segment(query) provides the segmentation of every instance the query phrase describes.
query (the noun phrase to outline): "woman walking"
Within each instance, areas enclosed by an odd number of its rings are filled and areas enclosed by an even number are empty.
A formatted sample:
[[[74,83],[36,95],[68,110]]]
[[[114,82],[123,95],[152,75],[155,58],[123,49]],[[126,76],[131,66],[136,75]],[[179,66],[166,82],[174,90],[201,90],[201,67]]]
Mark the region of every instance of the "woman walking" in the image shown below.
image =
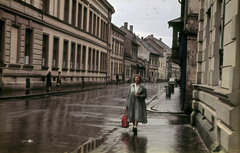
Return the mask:
[[[46,83],[47,91],[50,91],[51,89],[52,84],[51,79],[52,81],[51,76],[52,78],[51,73],[51,71],[49,71],[49,73],[47,75],[47,82]]]
[[[145,99],[147,98],[147,92],[145,86],[142,84],[141,83],[142,80],[140,75],[136,74],[135,74],[133,78],[133,81],[136,83],[132,83],[129,87],[127,101],[126,105],[126,109],[128,117],[128,122],[132,122],[133,124],[133,130],[134,134],[137,134],[137,126],[139,122],[143,123],[147,123],[147,116]]]

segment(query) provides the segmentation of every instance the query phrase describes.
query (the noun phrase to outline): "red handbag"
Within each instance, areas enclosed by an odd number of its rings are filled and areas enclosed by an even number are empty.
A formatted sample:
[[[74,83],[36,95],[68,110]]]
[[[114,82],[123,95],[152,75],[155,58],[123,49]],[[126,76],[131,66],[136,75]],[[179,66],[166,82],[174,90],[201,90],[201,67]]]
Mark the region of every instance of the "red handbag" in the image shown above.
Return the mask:
[[[124,117],[123,115],[121,122],[122,120],[122,127],[124,128],[128,128],[129,126],[129,124],[127,120],[127,112],[126,114],[127,110],[126,109],[125,113]]]

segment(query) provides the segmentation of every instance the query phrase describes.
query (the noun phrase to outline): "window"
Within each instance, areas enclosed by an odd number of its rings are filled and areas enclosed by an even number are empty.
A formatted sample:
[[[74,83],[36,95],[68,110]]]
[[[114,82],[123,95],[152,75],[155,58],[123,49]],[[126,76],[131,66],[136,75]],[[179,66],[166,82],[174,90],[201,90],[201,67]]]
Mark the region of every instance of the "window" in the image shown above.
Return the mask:
[[[16,27],[12,26],[11,31],[11,42],[10,57],[10,63],[18,63],[18,57],[19,47],[18,42],[19,42],[18,40],[19,36],[18,32],[19,34],[19,29]]]
[[[222,23],[218,24],[221,26],[216,29],[218,31],[215,33],[221,33],[221,37],[220,35],[221,40],[219,40],[220,42],[219,57],[219,84],[221,84],[222,77],[222,73],[223,59],[223,43],[224,37],[223,39],[224,32],[225,16],[223,17],[220,16],[222,15],[219,15],[219,17],[218,21]],[[217,12],[218,12],[217,14],[222,14],[222,4],[223,3],[222,0],[218,0],[217,3]],[[224,15],[226,13],[224,12],[223,12]],[[223,6],[223,7],[226,7],[224,6]],[[226,4],[223,4],[224,5]]]
[[[88,57],[88,70],[91,70],[91,48],[89,48]]]
[[[215,126],[214,127],[215,123],[215,117],[211,115],[211,121],[213,126],[213,130]]]
[[[117,74],[117,63],[115,61],[114,66],[114,74]]]
[[[96,71],[98,71],[99,59],[99,51],[97,51],[96,56]]]
[[[89,19],[89,33],[93,34],[92,33],[92,12],[90,10]]]
[[[72,5],[72,21],[71,22],[73,26],[75,26],[76,20],[76,0],[73,0]]]
[[[57,18],[60,18],[60,0],[57,0]]]
[[[25,40],[25,49],[24,64],[27,65],[31,65],[32,63],[31,64],[32,58],[31,60],[32,56],[31,58],[32,52],[32,44],[31,40],[32,42],[32,36],[33,38],[32,33],[33,33],[31,29],[26,29]]]
[[[112,55],[114,51],[114,39],[112,39]]]
[[[103,32],[104,26],[103,25],[103,21],[101,19],[101,37],[99,38],[103,39],[104,37],[103,38],[103,34],[104,30]]]
[[[62,66],[63,68],[67,68],[68,58],[68,40],[64,40],[63,53],[63,65]]]
[[[97,36],[96,35],[96,15],[94,13],[93,22],[93,35]]]
[[[100,56],[100,71],[103,71],[103,53],[101,51]]]
[[[115,54],[118,55],[118,42],[116,42],[115,45]]]
[[[82,69],[85,70],[86,69],[85,66],[86,52],[86,46],[83,46],[82,60]]]
[[[56,68],[58,64],[58,60],[59,46],[59,39],[58,38],[54,38],[53,51],[53,60],[52,67]]]
[[[84,7],[84,12],[83,25],[83,30],[86,31],[87,29],[87,9],[88,8]]]
[[[71,70],[73,68],[75,68],[75,43],[72,43],[71,48],[71,59],[70,66]]]
[[[109,24],[105,23],[105,41],[109,40],[108,39],[108,25]]]
[[[79,2],[78,7],[78,28],[81,29],[82,19],[82,6]]]
[[[48,60],[47,62],[48,52],[48,42],[49,38],[48,35],[43,35],[43,39],[42,54],[42,66],[47,66]]]
[[[99,37],[99,21],[100,21],[99,17],[97,17],[97,37]]]
[[[95,70],[95,61],[96,63],[95,56],[95,49],[93,49],[93,53],[92,62],[92,70],[96,71]]]
[[[77,58],[76,69],[80,69],[80,62],[81,58],[80,60],[81,56],[81,45],[78,44],[77,47]]]
[[[4,51],[3,45],[4,47],[3,43],[4,45],[4,30],[5,32],[4,26],[4,22],[0,20],[0,63],[3,63],[4,59],[4,54],[3,49]]]
[[[43,12],[48,13],[49,13],[49,0],[43,0]]]
[[[107,54],[105,53],[101,53],[100,62],[100,71],[101,71],[105,72],[107,69]]]
[[[69,0],[65,0],[64,9],[64,21],[66,22],[70,22],[68,21],[69,17]]]

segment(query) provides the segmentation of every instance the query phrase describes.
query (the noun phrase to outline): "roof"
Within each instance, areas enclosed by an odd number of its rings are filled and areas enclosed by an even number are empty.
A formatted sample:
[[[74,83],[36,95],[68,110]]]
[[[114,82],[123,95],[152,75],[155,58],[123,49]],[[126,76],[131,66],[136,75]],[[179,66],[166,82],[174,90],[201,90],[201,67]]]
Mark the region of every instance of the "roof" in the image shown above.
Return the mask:
[[[158,50],[153,46],[151,45],[153,44],[148,43],[147,44],[156,50],[160,56],[164,57],[163,56],[163,55],[164,54],[159,51],[157,51]]]
[[[115,12],[115,10],[113,6],[106,0],[100,0],[100,2],[103,2],[112,12],[113,15]]]
[[[126,32],[125,32],[115,25],[116,24],[111,23],[112,25],[112,29],[113,29],[118,32],[122,34],[122,35],[126,35]]]
[[[178,18],[168,21],[169,27],[180,24],[182,24],[181,17],[178,17]]]
[[[163,46],[163,47],[171,52],[172,52],[171,48],[163,42],[158,39],[154,37],[153,37],[155,41]]]
[[[172,52],[171,48],[162,41],[158,39],[153,36],[150,35],[148,36],[144,39],[151,38],[154,40],[154,41],[165,49],[171,52]]]
[[[178,18],[168,21],[168,23],[176,23],[181,22],[181,17],[178,17]]]
[[[139,58],[138,57],[137,64],[139,67],[146,67],[143,60]]]
[[[136,37],[137,41],[142,45],[153,54],[160,55],[155,49],[151,47],[152,46],[148,44],[143,40],[138,37]]]
[[[125,37],[131,40],[133,40],[134,36],[134,35],[131,31],[127,29],[122,26],[120,28],[122,31],[126,33]]]

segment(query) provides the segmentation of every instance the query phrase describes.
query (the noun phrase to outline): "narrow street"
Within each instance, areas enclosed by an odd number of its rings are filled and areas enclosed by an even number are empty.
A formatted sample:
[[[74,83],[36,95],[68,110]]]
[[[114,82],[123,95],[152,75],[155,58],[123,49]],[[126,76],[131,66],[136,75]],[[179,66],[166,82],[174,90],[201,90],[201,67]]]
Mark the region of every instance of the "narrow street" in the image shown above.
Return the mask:
[[[100,146],[96,149],[90,153],[152,153],[210,153],[200,137],[196,129],[190,125],[190,116],[185,114],[180,110],[179,105],[179,87],[175,87],[175,92],[171,94],[171,98],[166,98],[164,93],[156,99],[157,103],[150,109],[148,109],[148,124],[139,124],[138,129],[138,134],[134,135],[132,131],[131,132],[132,126],[130,123],[130,127],[125,129],[121,128],[109,135],[106,141]]]
[[[25,99],[2,100],[0,103],[0,153],[11,152],[16,152],[20,153],[31,152],[72,152],[91,139],[98,138],[117,128],[121,128],[121,116],[123,115],[125,107],[127,92],[129,84],[119,85],[120,86],[113,85],[107,86],[103,89],[99,89],[57,96],[49,96]],[[164,89],[164,83],[156,84],[151,84],[145,83],[148,93],[148,97],[145,101],[150,101],[152,97]],[[154,115],[150,115],[152,119],[154,119]]]

